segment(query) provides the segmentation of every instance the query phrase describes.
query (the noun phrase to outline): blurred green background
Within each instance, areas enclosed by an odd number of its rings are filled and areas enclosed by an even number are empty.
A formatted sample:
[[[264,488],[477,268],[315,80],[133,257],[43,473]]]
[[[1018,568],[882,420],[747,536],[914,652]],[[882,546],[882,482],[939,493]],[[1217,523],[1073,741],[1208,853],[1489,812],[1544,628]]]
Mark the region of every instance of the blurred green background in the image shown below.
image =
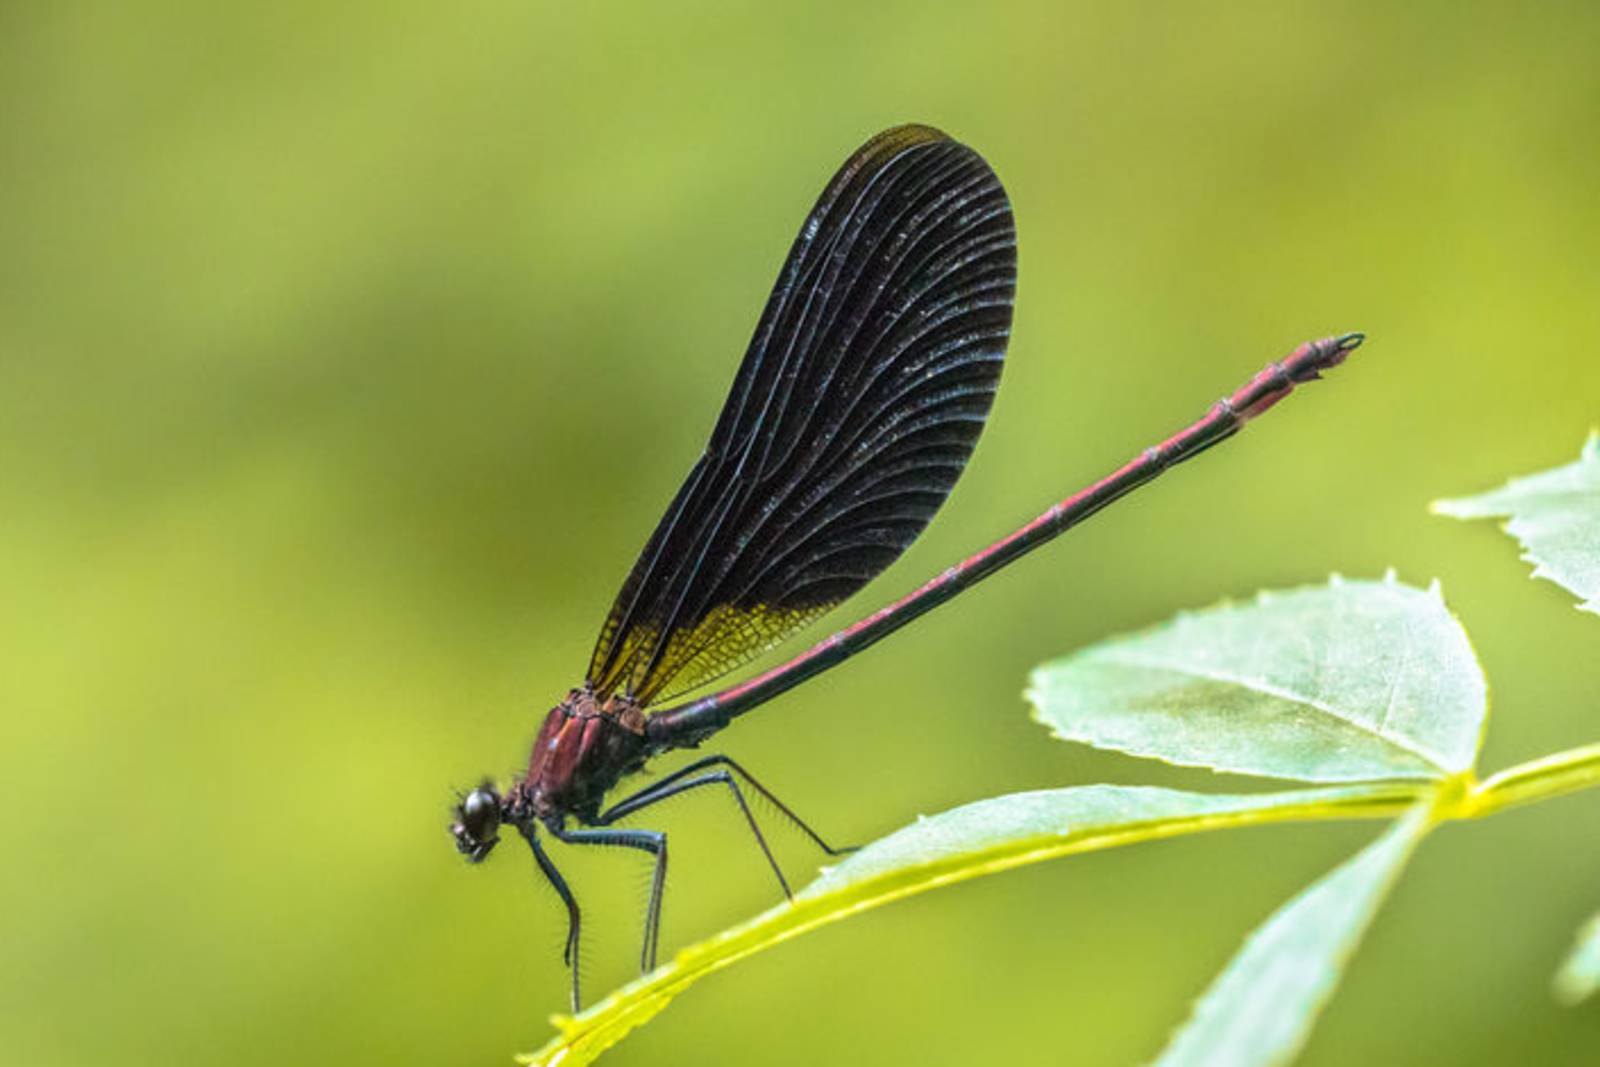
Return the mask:
[[[518,843],[467,870],[444,834],[452,788],[517,771],[544,710],[578,679],[614,589],[701,445],[793,232],[833,168],[869,133],[903,120],[935,123],[983,152],[1009,186],[1021,234],[1021,286],[1008,372],[984,442],[945,512],[914,550],[832,623],[899,593],[1162,436],[1300,340],[1351,328],[1372,338],[1349,365],[1261,425],[875,650],[738,723],[722,745],[836,839],[871,840],[922,813],[1005,791],[1099,780],[1252,787],[1051,742],[1018,695],[1034,663],[1184,608],[1342,573],[1440,580],[1481,651],[1495,695],[1484,769],[1600,738],[1600,623],[1528,573],[1508,539],[1425,514],[1427,501],[1570,460],[1600,413],[1600,10],[1590,4],[970,5],[579,5],[522,3],[285,5],[7,3],[0,10],[0,762],[8,797],[0,823],[0,1037],[10,1064],[500,1063],[543,1042],[564,998],[563,915]],[[822,931],[707,980],[607,1062],[1132,1064],[1153,1055],[1252,924],[1374,834],[1370,824],[1248,830],[1056,862],[919,898]],[[1304,1063],[1594,1063],[1600,1008],[1558,1009],[1546,985],[1577,924],[1600,904],[1600,795],[1587,795],[1440,833],[1421,850],[1311,1042]],[[675,850],[665,941],[680,946],[770,905],[776,892],[726,798],[703,796],[657,809]],[[562,857],[594,919],[586,957],[591,995],[630,976],[647,871],[635,856]],[[783,855],[800,878],[817,857],[789,838]]]

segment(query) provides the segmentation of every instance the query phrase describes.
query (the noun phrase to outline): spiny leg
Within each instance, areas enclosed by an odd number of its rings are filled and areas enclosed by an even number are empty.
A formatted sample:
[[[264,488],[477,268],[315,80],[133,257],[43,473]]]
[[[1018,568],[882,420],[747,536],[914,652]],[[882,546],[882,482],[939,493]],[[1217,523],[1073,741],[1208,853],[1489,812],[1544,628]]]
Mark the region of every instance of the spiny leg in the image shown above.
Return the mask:
[[[625,797],[610,806],[601,817],[618,817],[647,806],[650,801],[635,803],[702,769],[720,764],[729,768],[764,798],[817,846],[830,856],[842,856],[857,850],[860,845],[847,845],[837,848],[822,840],[822,835],[815,830],[774,794],[731,758],[724,755],[710,755],[677,770],[640,790],[631,797]],[[627,808],[627,813],[618,809]]]
[[[596,825],[607,825],[620,818],[673,796],[704,785],[727,783],[759,847],[778,881],[786,899],[792,899],[791,889],[752,813],[737,783],[727,770],[712,772],[701,776],[683,779],[686,769],[619,803],[596,818]]]
[[[549,831],[559,839],[568,844],[612,846],[634,848],[651,853],[656,858],[646,917],[641,963],[641,971],[648,972],[655,968],[660,919],[667,863],[667,848],[666,833],[656,831],[599,829],[595,830],[569,830],[551,826]]]
[[[528,843],[539,867],[547,879],[555,889],[567,908],[569,917],[569,927],[563,958],[571,973],[571,1002],[574,1015],[580,1010],[580,973],[578,949],[581,926],[581,911],[564,878],[539,843],[534,826],[530,824],[517,827]]]
[[[740,776],[828,855],[833,856],[855,851],[855,847],[834,848],[793,811],[735,761],[724,755],[713,755],[693,762],[617,803],[595,818],[596,825],[606,825],[670,797],[700,786],[723,783],[728,786],[747,824],[787,899],[792,899],[792,891],[763,834],[733,774]],[[688,777],[706,768],[722,764],[729,769]]]

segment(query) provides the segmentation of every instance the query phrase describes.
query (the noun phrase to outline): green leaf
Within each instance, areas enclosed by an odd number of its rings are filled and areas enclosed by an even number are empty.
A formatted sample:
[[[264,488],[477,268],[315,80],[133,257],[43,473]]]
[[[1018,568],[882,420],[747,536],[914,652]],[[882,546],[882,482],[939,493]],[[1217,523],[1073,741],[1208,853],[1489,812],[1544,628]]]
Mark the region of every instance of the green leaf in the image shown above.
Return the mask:
[[[522,1063],[577,1067],[586,1063],[658,1013],[691,983],[740,959],[831,922],[928,889],[1065,855],[1219,828],[1296,820],[1392,816],[1413,806],[1432,787],[1389,782],[1249,795],[1200,794],[1157,788],[1100,785],[1024,793],[981,801],[918,821],[862,849],[812,883],[795,898],[707,940],[679,951],[669,963],[624,987],[574,1017],[554,1016],[558,1036]]]
[[[1231,772],[1323,782],[1402,778],[1444,778],[1467,771],[1474,761],[1487,708],[1486,682],[1464,631],[1447,609],[1436,585],[1426,591],[1399,584],[1391,574],[1381,582],[1334,579],[1327,585],[1259,595],[1254,602],[1186,613],[1154,629],[1106,641],[1034,670],[1027,693],[1037,717],[1060,738],[1170,762]]]
[[[1600,914],[1596,914],[1580,929],[1574,947],[1555,976],[1553,990],[1558,1000],[1569,1005],[1575,1005],[1593,995],[1600,986]]]
[[[1581,598],[1580,609],[1600,614],[1600,432],[1592,433],[1575,463],[1509,481],[1503,488],[1475,496],[1437,501],[1432,506],[1433,512],[1461,519],[1509,516],[1502,529],[1518,540],[1524,550],[1523,558],[1534,565],[1533,577],[1551,580]]]
[[[1289,1062],[1303,1045],[1318,1014],[1333,993],[1347,961],[1397,875],[1433,821],[1428,804],[1419,804],[1373,844],[1297,896],[1257,929],[1197,1003],[1190,1018],[1157,1061],[1156,1067],[1197,1067],[1224,1064],[1234,1067],[1268,1067]]]

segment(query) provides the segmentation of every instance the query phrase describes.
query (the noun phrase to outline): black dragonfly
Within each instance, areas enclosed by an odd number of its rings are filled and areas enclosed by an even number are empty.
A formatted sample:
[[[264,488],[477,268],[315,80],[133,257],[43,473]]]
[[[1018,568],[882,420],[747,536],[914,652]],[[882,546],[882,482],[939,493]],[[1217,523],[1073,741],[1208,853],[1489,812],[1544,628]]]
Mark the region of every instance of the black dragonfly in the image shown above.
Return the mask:
[[[882,132],[857,149],[825,187],[792,246],[708,443],[626,578],[602,628],[584,680],[547,714],[525,771],[504,793],[487,781],[461,799],[451,831],[459,850],[476,864],[490,854],[502,826],[514,826],[568,909],[572,1008],[579,1009],[580,907],[540,840],[540,830],[567,844],[633,847],[655,858],[640,959],[644,971],[655,967],[668,853],[664,832],[615,827],[620,819],[687,790],[719,784],[729,789],[785,895],[791,889],[748,805],[745,788],[763,796],[830,856],[849,850],[834,848],[731,758],[716,754],[698,759],[607,806],[604,801],[619,781],[665,750],[696,747],[738,716],[868,646],[1167,469],[1230,436],[1301,383],[1340,363],[1363,337],[1350,333],[1309,343],[1268,367],[1190,426],[910,593],[772,670],[698,700],[673,704],[672,698],[709,683],[783,641],[853,594],[892,563],[924,529],[952,489],[973,451],[996,392],[1010,331],[1016,280],[1016,235],[1010,203],[998,178],[979,154],[929,126],[905,125]]]

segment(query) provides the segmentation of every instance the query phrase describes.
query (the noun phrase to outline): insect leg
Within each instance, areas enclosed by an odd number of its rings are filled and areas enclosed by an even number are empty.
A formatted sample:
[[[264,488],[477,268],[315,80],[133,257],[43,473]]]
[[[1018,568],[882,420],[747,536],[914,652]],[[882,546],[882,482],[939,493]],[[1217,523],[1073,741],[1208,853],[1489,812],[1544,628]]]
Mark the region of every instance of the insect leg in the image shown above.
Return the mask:
[[[569,930],[563,954],[564,961],[571,971],[571,997],[572,1009],[575,1014],[580,1010],[580,971],[578,949],[581,927],[581,913],[577,902],[564,878],[539,843],[534,826],[529,824],[517,827],[528,843],[539,867],[547,879],[555,889],[568,910],[569,920]]]
[[[722,783],[728,785],[757,843],[778,881],[786,899],[792,899],[791,889],[768,845],[737,783],[726,769],[687,779],[683,777],[697,767],[691,766],[620,802],[598,816],[595,822],[599,825],[608,825],[616,820],[673,796],[701,786]]]
[[[739,764],[729,757],[718,754],[699,759],[668,775],[615,804],[600,817],[608,822],[654,802],[647,797],[672,785],[691,774],[711,766],[722,765],[727,767],[770,803],[788,820],[805,834],[817,847],[830,856],[843,855],[857,850],[858,846],[831,847],[815,830]]]
[[[792,898],[792,892],[733,774],[737,774],[828,855],[838,855],[854,851],[854,847],[836,848],[830,845],[802,819],[735,761],[725,755],[713,755],[693,762],[623,799],[599,815],[596,822],[605,825],[665,799],[699,786],[724,783],[728,786],[762,852],[787,898]],[[708,768],[721,765],[728,769],[689,777]]]
[[[571,830],[550,826],[550,832],[560,840],[568,844],[611,846],[634,848],[651,853],[655,858],[655,862],[644,930],[644,941],[641,957],[641,968],[645,973],[655,968],[660,920],[667,864],[667,842],[665,833],[657,831],[603,829],[589,830]]]

